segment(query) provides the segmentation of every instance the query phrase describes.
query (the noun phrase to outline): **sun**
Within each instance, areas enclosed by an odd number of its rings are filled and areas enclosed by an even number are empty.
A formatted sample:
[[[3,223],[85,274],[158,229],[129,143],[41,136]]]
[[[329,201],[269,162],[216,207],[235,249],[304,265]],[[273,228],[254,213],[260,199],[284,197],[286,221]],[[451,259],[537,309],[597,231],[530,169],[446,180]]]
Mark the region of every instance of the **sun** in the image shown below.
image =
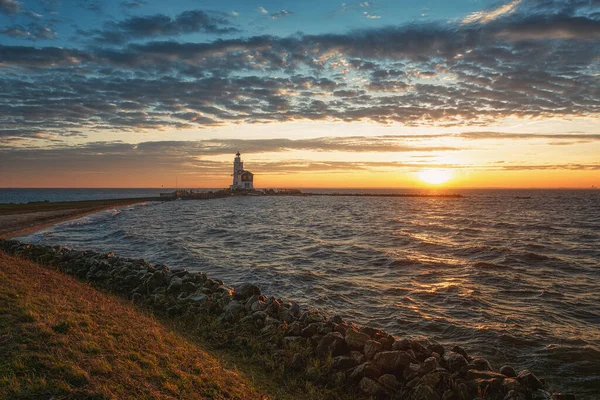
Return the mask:
[[[427,183],[436,185],[444,183],[448,181],[452,178],[452,174],[449,170],[439,169],[429,169],[418,172],[418,178]]]

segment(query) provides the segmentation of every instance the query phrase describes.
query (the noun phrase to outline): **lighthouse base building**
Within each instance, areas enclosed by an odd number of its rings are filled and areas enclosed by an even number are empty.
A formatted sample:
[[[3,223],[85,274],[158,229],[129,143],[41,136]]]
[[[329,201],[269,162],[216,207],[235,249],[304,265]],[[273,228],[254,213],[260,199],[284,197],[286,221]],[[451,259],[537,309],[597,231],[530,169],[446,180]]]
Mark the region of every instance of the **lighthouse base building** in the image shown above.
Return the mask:
[[[234,160],[233,173],[233,183],[230,187],[231,190],[254,190],[253,179],[254,175],[249,171],[244,170],[240,152],[237,152]]]

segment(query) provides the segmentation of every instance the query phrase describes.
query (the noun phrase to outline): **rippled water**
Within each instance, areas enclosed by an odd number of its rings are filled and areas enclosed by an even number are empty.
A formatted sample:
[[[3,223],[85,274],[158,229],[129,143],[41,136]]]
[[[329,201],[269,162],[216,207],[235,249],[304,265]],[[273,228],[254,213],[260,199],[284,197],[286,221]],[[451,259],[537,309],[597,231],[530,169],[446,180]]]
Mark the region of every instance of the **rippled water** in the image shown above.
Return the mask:
[[[381,327],[398,336],[430,336],[444,344],[460,344],[471,353],[488,357],[496,367],[504,360],[516,367],[529,367],[558,389],[580,393],[579,398],[600,398],[600,191],[467,191],[464,199],[341,197],[251,197],[201,201],[154,203],[105,212],[62,224],[26,238],[30,242],[70,245],[75,248],[108,251],[178,267],[201,270],[232,285],[244,281],[256,282],[265,293],[300,302],[363,324]]]

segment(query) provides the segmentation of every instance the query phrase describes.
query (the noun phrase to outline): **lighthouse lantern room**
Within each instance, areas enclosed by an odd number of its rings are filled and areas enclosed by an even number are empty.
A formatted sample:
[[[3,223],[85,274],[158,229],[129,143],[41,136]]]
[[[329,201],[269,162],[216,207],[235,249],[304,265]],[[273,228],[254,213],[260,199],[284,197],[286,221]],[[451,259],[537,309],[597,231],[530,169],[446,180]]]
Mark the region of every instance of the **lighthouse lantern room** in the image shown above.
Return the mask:
[[[238,151],[234,160],[233,173],[233,184],[230,186],[231,190],[253,190],[253,174],[249,171],[244,170],[240,152]]]

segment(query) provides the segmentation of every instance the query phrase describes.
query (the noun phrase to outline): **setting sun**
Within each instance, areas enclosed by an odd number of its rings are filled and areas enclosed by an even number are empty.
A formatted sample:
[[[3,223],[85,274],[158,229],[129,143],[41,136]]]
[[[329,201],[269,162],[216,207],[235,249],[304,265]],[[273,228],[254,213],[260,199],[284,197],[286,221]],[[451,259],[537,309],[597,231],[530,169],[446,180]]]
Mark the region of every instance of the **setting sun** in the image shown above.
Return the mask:
[[[446,182],[452,178],[451,171],[445,170],[427,169],[429,170],[423,170],[418,173],[418,177],[423,181],[430,184],[441,184]]]

